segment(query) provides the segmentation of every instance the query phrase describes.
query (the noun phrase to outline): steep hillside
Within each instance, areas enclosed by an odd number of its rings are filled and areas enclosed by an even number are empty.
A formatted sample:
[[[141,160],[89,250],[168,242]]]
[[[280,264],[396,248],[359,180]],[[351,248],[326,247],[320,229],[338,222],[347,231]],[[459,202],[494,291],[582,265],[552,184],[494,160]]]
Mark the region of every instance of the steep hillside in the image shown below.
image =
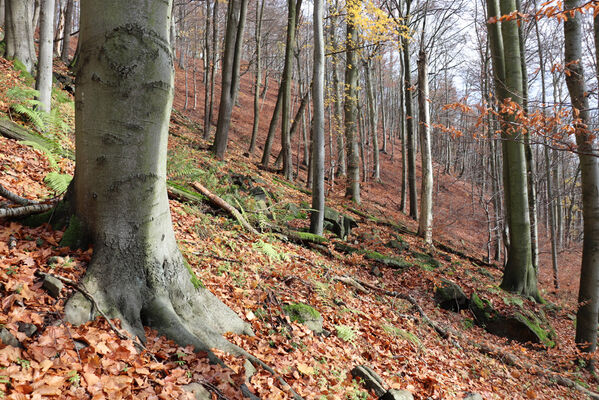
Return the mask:
[[[75,291],[84,289],[76,284],[91,256],[92,249],[73,250],[59,245],[66,232],[48,222],[31,228],[22,221],[0,220],[0,340],[0,398],[190,398],[189,389],[211,392],[203,398],[238,399],[244,389],[263,399],[291,398],[291,388],[305,399],[377,399],[389,388],[410,391],[416,399],[463,399],[473,391],[486,399],[581,398],[598,387],[588,372],[575,362],[573,302],[567,292],[545,293],[548,303],[542,305],[504,293],[497,287],[501,274],[500,267],[481,262],[485,227],[479,212],[469,206],[468,184],[439,174],[437,248],[426,248],[413,233],[416,224],[397,211],[399,159],[384,155],[383,184],[366,184],[363,206],[356,208],[343,198],[343,185],[336,185],[327,198],[330,207],[358,224],[345,239],[327,231],[325,239],[304,236],[310,199],[304,189],[282,181],[276,174],[258,169],[255,161],[243,156],[251,131],[251,87],[248,76],[241,81],[240,106],[234,110],[232,137],[226,162],[219,162],[206,150],[210,144],[200,139],[202,101],[195,112],[182,112],[182,80],[179,70],[176,102],[171,127],[168,171],[171,190],[171,212],[181,250],[193,271],[195,284],[204,285],[253,326],[255,337],[229,335],[228,339],[263,360],[276,374],[263,369],[254,372],[242,359],[219,353],[229,368],[209,364],[204,354],[180,347],[148,330],[143,349],[121,331],[117,320],[112,327],[103,317],[76,328],[62,320],[65,300]],[[12,192],[32,199],[53,196],[43,179],[56,168],[50,159],[57,159],[61,173],[73,172],[73,161],[0,136],[1,154],[0,183]],[[8,88],[25,85],[9,63],[0,59],[0,112],[33,130],[32,124],[9,112]],[[199,182],[239,210],[261,234],[250,233],[221,209],[193,191],[192,182]],[[367,388],[360,379],[352,379],[351,369],[364,365],[381,376],[381,388]],[[263,113],[259,143],[263,142],[277,88],[271,83]],[[441,294],[448,285],[446,279],[462,287],[463,297],[455,290],[444,303]],[[70,147],[69,140],[51,139],[64,149]],[[546,328],[539,317],[545,315],[553,330]],[[72,135],[72,114],[64,113]],[[492,335],[491,330],[513,339]],[[70,97],[65,108],[74,106]],[[438,306],[458,309],[458,313]]]

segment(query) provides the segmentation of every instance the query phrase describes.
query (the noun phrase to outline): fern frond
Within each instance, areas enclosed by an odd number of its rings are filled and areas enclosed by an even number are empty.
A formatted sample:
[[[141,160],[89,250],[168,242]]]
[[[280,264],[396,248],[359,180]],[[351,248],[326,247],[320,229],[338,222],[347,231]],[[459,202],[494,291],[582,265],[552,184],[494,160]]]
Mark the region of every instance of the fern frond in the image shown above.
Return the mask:
[[[20,86],[16,86],[6,91],[6,95],[7,97],[16,101],[25,101],[30,99],[39,97],[40,93],[39,91],[32,88]]]
[[[20,141],[19,143],[30,146],[37,150],[41,151],[46,157],[50,165],[53,170],[58,170],[59,168],[55,155],[52,150],[45,146],[37,142],[33,141]]]
[[[68,174],[63,174],[56,172],[50,172],[44,179],[45,184],[52,190],[59,194],[64,193],[67,189],[72,179],[72,176]]]
[[[25,117],[35,125],[37,129],[41,131],[45,129],[45,124],[44,120],[43,113],[32,108],[27,107],[26,105],[21,103],[17,103],[10,106],[13,110],[13,111]]]
[[[354,341],[356,337],[356,333],[354,329],[352,327],[344,325],[334,325],[338,337],[344,341],[347,342],[352,342]]]

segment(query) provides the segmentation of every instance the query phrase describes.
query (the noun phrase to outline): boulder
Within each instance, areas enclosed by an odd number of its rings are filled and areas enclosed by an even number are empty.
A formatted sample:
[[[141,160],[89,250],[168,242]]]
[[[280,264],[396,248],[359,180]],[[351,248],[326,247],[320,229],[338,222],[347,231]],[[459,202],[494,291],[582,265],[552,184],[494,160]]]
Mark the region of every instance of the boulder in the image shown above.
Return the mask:
[[[435,291],[435,303],[440,307],[444,309],[456,312],[468,308],[469,301],[465,294],[460,286],[453,282],[445,279],[443,279],[440,286],[437,287]]]
[[[28,336],[26,337],[31,337],[37,332],[37,328],[34,324],[21,322],[17,322],[18,330],[20,332],[24,333]]]
[[[503,337],[523,343],[531,342],[549,347],[555,347],[556,334],[543,313],[537,314],[525,309],[523,306],[516,306],[516,310],[506,316],[495,309],[488,300],[480,297],[474,291],[470,299],[470,308],[475,318],[475,323],[494,335]]]
[[[182,386],[183,389],[188,392],[192,394],[193,394],[195,400],[211,400],[212,398],[211,393],[207,390],[200,384],[196,382],[192,382],[192,383],[185,385]]]
[[[365,387],[370,390],[373,390],[378,397],[385,395],[388,392],[385,388],[387,385],[380,376],[369,367],[365,365],[355,366],[350,372],[355,379],[360,378],[364,386]],[[393,397],[389,398],[393,400]]]
[[[379,400],[413,400],[414,398],[412,393],[406,390],[402,390],[390,389],[390,390],[386,392],[383,396],[379,397]]]
[[[346,215],[342,214],[335,210],[329,207],[325,207],[324,224],[324,229],[331,231],[335,234],[340,238],[344,240],[350,235],[352,229],[358,227],[358,225],[353,218]]]
[[[283,305],[282,309],[290,318],[292,322],[298,322],[305,325],[316,334],[319,334],[323,332],[323,317],[319,312],[309,305],[301,303],[292,303]]]
[[[392,249],[402,252],[406,250],[408,250],[409,246],[406,242],[399,238],[397,239],[393,239],[388,242],[385,246]]]
[[[5,328],[0,328],[0,342],[4,344],[4,345],[8,345],[14,347],[22,347],[21,343],[17,340],[15,336],[11,334],[9,330]]]
[[[57,278],[50,275],[45,275],[42,285],[42,288],[46,290],[51,296],[55,298],[59,297],[61,291],[63,287],[63,283],[58,279]]]

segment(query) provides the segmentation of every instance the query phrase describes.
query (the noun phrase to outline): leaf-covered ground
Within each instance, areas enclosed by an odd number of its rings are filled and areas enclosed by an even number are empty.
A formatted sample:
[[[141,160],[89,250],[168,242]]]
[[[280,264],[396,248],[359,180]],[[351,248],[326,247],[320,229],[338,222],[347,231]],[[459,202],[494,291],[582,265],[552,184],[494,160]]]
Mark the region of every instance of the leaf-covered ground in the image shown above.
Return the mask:
[[[553,306],[540,306],[523,299],[523,303],[532,310],[544,309],[556,330],[558,345],[552,349],[514,343],[491,335],[474,325],[471,312],[452,313],[435,307],[432,293],[443,277],[456,281],[470,295],[474,290],[487,296],[498,310],[513,307],[513,299],[497,288],[501,274],[500,268],[484,268],[450,253],[432,252],[441,265],[434,269],[416,259],[413,252],[428,253],[418,238],[349,212],[339,184],[328,194],[329,205],[357,219],[359,226],[347,240],[351,245],[402,258],[412,266],[399,270],[379,266],[381,277],[370,274],[372,263],[362,255],[337,253],[333,245],[316,250],[294,244],[270,232],[256,237],[207,203],[193,205],[171,200],[171,211],[180,248],[200,281],[254,327],[255,337],[229,336],[230,340],[266,362],[306,399],[376,399],[348,374],[352,367],[365,364],[377,371],[391,387],[410,390],[417,399],[461,399],[467,391],[480,393],[485,399],[584,398],[579,391],[566,388],[538,373],[545,368],[590,388],[598,389],[590,375],[575,362],[573,309],[574,299],[570,292],[544,293]],[[290,392],[263,369],[247,379],[243,360],[220,353],[230,369],[210,365],[203,354],[196,354],[147,330],[146,350],[139,350],[131,340],[121,339],[102,317],[77,328],[62,320],[64,304],[74,289],[67,284],[56,299],[42,288],[42,272],[78,281],[93,252],[59,247],[63,231],[53,230],[49,224],[31,228],[18,222],[0,221],[0,325],[22,343],[22,348],[0,345],[0,398],[21,399],[64,398],[155,399],[192,398],[182,387],[194,381],[203,384],[215,398],[242,399],[240,387],[244,382],[260,399],[290,399]],[[239,174],[261,179],[261,184],[270,194],[269,203],[279,223],[299,228],[307,225],[307,218],[284,218],[283,208],[311,201],[308,195],[279,182],[277,175],[261,170],[243,154],[252,117],[237,110],[233,120],[232,142],[227,162],[216,162],[205,149],[209,143],[200,140],[196,124],[176,112],[169,141],[169,179],[182,185],[196,179],[232,202],[242,196],[231,183],[231,175]],[[36,199],[54,196],[42,180],[51,170],[47,154],[0,136],[0,183],[17,194]],[[394,165],[386,156],[383,171],[387,185],[367,184],[362,213],[394,221],[413,231],[415,224],[397,212],[398,195],[392,179],[400,164],[396,157]],[[443,339],[407,301],[371,290],[367,294],[334,280],[333,276],[350,276],[386,290],[411,295],[432,320],[459,333]],[[307,303],[322,315],[328,335],[316,335],[282,313],[284,304]],[[22,81],[8,63],[0,59],[0,111],[7,116],[10,101],[1,94]],[[448,179],[442,182],[455,205],[469,202],[467,186]],[[251,90],[247,81],[241,83],[240,110],[248,110]],[[512,367],[501,357],[502,351],[535,366],[531,368]],[[402,252],[384,246],[392,239],[405,241],[410,247]],[[248,208],[252,201],[238,205],[258,227],[262,221]],[[494,356],[484,355],[474,343],[493,346],[501,351]],[[73,161],[59,160],[62,172],[73,172]],[[270,108],[265,106],[262,121],[268,125]],[[481,251],[477,241],[464,247]],[[180,88],[175,108],[182,109]],[[485,230],[468,234],[484,237]],[[444,234],[453,234],[449,225]],[[458,239],[451,246],[461,247]]]

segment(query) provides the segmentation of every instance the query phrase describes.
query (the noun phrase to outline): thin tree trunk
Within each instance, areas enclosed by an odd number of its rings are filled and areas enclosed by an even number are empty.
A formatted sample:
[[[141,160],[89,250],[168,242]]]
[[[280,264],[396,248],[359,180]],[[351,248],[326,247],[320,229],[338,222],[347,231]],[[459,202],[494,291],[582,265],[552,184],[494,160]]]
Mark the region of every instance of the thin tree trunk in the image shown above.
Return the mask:
[[[250,146],[248,152],[248,156],[251,157],[255,151],[257,135],[258,134],[260,114],[260,90],[262,70],[261,71],[262,63],[261,56],[262,52],[261,39],[261,32],[265,0],[261,0],[260,5],[256,7],[255,37],[256,45],[256,69],[254,91],[254,115],[252,132]]]
[[[334,112],[333,116],[335,137],[337,138],[337,176],[342,177],[347,177],[347,169],[345,151],[345,139],[343,131],[342,98],[343,96],[341,88],[338,69],[340,64],[337,52],[338,44],[337,38],[338,16],[339,9],[338,0],[335,0],[335,5],[330,11],[331,28],[330,39],[331,47],[335,53],[331,57],[331,62],[334,102]]]
[[[325,154],[324,131],[325,114],[324,105],[324,65],[325,61],[324,50],[323,17],[323,0],[314,0],[314,15],[313,19],[314,33],[314,53],[313,76],[312,94],[313,106],[313,147],[312,162],[313,176],[312,199],[312,209],[310,221],[310,232],[321,236],[323,232],[325,199],[324,186],[324,181],[325,175],[324,170]]]
[[[409,39],[403,38],[403,44],[404,74],[404,95],[406,114],[406,134],[407,166],[408,187],[409,197],[409,216],[418,221],[418,204],[416,184],[416,157],[414,125],[414,121],[415,117],[412,106],[411,75],[411,71],[409,47]]]
[[[208,139],[210,134],[210,130],[213,119],[214,102],[215,92],[215,78],[217,66],[219,59],[219,25],[218,23],[219,1],[214,0],[212,20],[213,20],[212,45],[212,60],[210,70],[210,95],[207,118],[205,121],[205,127],[204,138]]]
[[[40,36],[40,46],[38,71],[36,83],[36,88],[39,92],[40,109],[45,112],[50,112],[51,106],[52,80],[53,37],[54,19],[54,0],[42,0]]]
[[[423,48],[421,49],[418,60],[418,86],[419,122],[419,131],[421,147],[422,167],[421,197],[420,204],[420,218],[419,222],[418,235],[424,238],[426,244],[432,244],[432,226],[433,214],[432,210],[433,172],[431,151],[430,128],[429,96],[428,67],[427,57]]]
[[[379,153],[378,130],[378,110],[375,103],[375,97],[373,93],[371,65],[369,60],[365,60],[363,64],[365,70],[366,88],[368,108],[368,112],[370,124],[370,128],[373,145],[373,177],[375,181],[380,182],[380,170]]]
[[[65,21],[63,37],[61,54],[61,58],[64,63],[67,64],[69,63],[70,46],[71,42],[71,36],[73,28],[74,1],[75,0],[68,0],[65,13]]]

